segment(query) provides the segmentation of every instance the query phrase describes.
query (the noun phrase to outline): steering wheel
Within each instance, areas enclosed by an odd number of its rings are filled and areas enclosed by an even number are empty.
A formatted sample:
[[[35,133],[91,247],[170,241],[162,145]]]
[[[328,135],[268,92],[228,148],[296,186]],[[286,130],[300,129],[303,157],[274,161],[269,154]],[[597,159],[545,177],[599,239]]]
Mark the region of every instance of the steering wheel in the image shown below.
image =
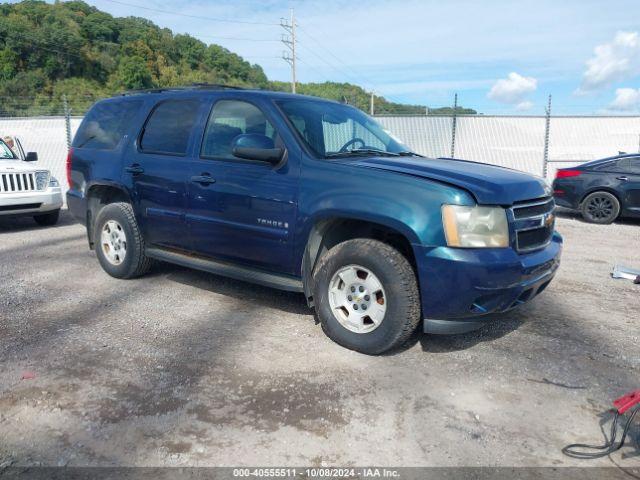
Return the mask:
[[[343,153],[348,151],[348,147],[355,144],[356,143],[361,143],[361,147],[359,148],[363,148],[367,145],[366,144],[364,140],[358,137],[354,138],[353,138],[346,143],[339,149],[339,153]]]

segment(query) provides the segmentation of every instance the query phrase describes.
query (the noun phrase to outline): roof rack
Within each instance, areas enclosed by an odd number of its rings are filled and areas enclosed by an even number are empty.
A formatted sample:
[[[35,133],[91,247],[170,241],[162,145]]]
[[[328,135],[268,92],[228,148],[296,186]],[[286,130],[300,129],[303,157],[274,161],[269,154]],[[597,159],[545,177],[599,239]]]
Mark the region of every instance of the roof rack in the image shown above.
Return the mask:
[[[188,86],[182,86],[157,88],[130,90],[121,93],[120,95],[124,96],[147,93],[158,93],[174,91],[204,90],[244,90],[243,87],[221,84],[199,83],[194,83]]]

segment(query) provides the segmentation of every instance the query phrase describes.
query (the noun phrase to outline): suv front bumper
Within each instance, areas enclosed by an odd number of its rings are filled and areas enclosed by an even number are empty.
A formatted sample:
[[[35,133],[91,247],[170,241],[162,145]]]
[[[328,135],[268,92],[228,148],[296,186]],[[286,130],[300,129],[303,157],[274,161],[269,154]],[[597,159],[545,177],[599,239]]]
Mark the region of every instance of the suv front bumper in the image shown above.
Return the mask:
[[[507,311],[529,301],[544,290],[553,278],[559,265],[562,248],[562,237],[554,232],[550,243],[546,247],[531,253],[519,254],[511,248],[497,249],[464,249],[444,247],[429,248],[415,245],[421,292],[421,300],[425,332],[441,334],[461,333],[480,328],[488,319],[482,317],[488,314]]]
[[[62,208],[63,202],[61,187],[49,187],[45,190],[41,191],[33,191],[21,193],[4,193],[0,195],[0,215],[9,215],[13,216],[24,215],[35,215],[50,212]]]

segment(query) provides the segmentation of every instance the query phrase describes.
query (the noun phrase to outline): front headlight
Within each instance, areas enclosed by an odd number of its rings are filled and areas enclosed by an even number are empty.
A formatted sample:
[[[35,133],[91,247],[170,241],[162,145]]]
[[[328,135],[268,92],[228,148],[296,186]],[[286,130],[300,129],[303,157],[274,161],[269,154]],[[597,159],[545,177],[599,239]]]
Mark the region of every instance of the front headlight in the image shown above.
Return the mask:
[[[36,184],[37,190],[44,190],[46,189],[49,182],[50,174],[48,171],[39,171],[35,173],[36,180]]]
[[[507,218],[505,209],[500,207],[445,205],[442,208],[443,225],[448,246],[452,247],[473,248],[496,248],[509,246],[509,234]]]
[[[50,179],[49,183],[49,187],[58,187],[60,186],[58,180],[54,177],[52,176]]]

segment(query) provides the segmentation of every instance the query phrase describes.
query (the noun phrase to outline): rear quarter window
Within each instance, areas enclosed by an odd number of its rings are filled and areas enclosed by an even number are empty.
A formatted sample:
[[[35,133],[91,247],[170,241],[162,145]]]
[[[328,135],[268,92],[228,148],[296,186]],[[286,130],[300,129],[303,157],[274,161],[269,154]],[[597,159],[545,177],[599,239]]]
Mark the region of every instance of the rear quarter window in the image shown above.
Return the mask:
[[[630,163],[630,172],[636,174],[640,174],[640,157],[632,157],[629,159]]]
[[[110,150],[116,148],[120,141],[123,137],[135,116],[144,103],[141,101],[111,102],[105,102],[96,104],[86,115],[75,136],[72,147],[76,148],[97,149]]]
[[[592,171],[617,173],[620,172],[628,172],[629,168],[629,161],[626,157],[621,159],[618,159],[604,162],[596,165],[592,167]]]
[[[149,117],[145,125],[140,142],[141,151],[147,153],[155,153],[182,156],[186,154],[190,135],[197,119],[200,102],[194,99],[167,100],[160,102],[155,108]]]

